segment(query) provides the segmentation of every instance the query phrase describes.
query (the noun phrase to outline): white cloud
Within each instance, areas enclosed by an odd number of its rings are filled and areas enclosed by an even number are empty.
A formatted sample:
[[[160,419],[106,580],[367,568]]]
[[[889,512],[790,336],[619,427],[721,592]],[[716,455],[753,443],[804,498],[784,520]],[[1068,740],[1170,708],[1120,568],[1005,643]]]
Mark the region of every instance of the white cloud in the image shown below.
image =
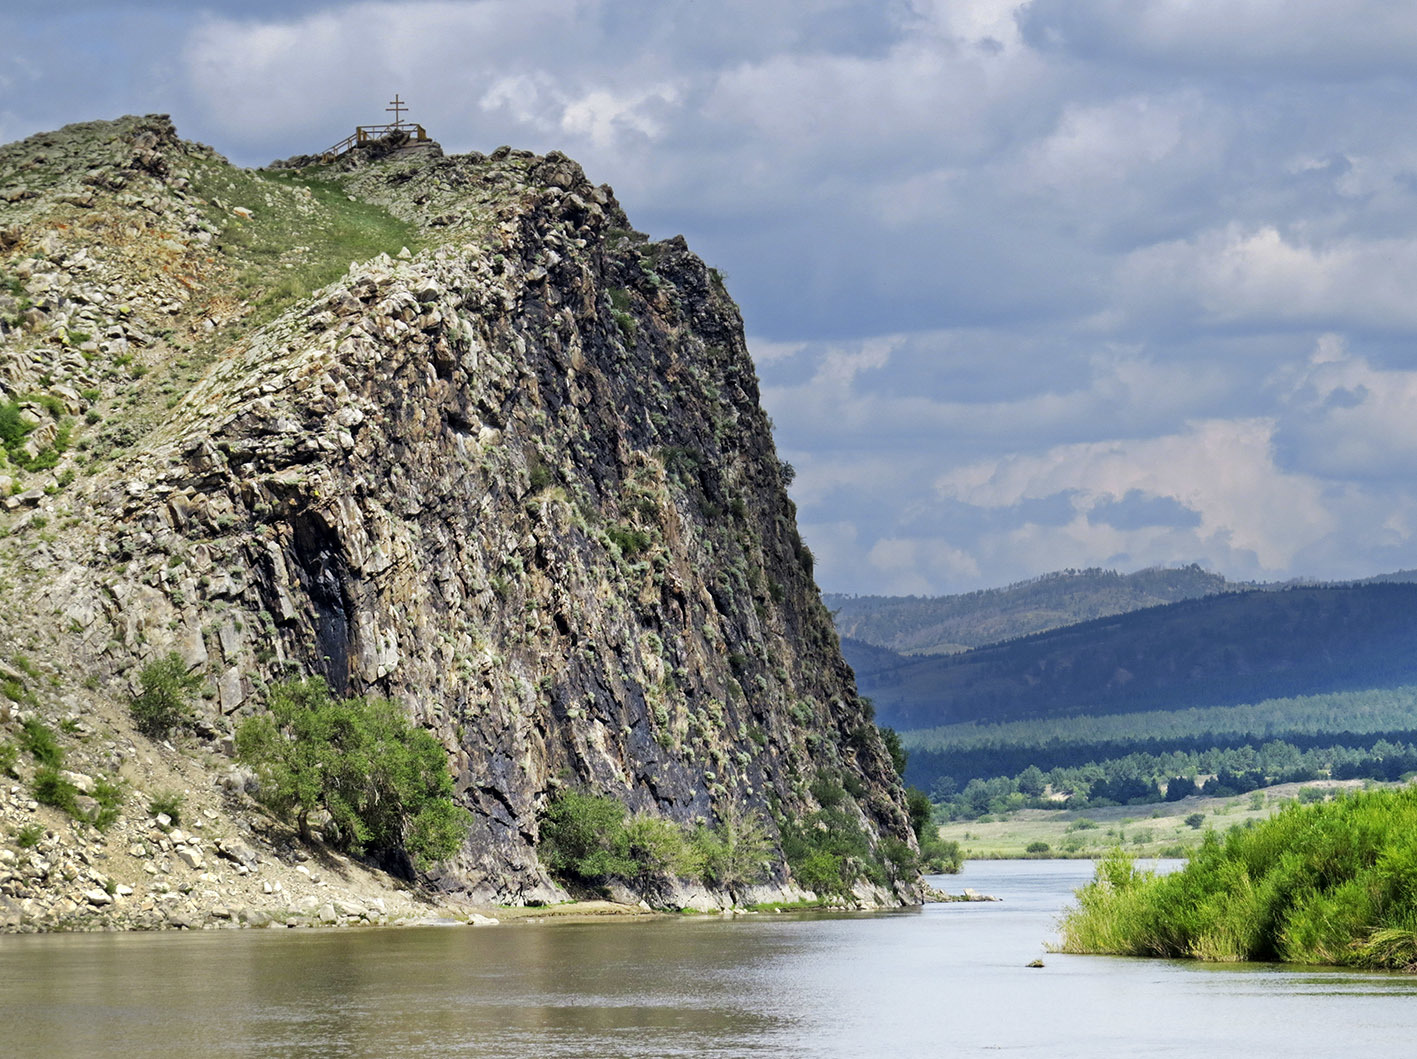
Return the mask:
[[[1322,486],[1308,477],[1283,473],[1275,464],[1271,448],[1274,424],[1267,419],[1194,423],[1184,433],[1136,441],[1110,441],[1058,446],[1039,454],[1013,456],[955,468],[939,476],[934,485],[942,497],[985,508],[1007,508],[1028,500],[1072,490],[1080,512],[1137,490],[1154,497],[1170,497],[1201,516],[1193,540],[1220,563],[1232,552],[1252,553],[1263,571],[1286,571],[1298,553],[1331,533],[1337,526],[1336,514],[1329,510]],[[1128,532],[1088,522],[1082,515],[1058,532],[1062,537],[1085,537],[1094,553],[1116,551],[1137,536],[1155,535],[1155,528]]]
[[[1057,566],[1201,559],[1237,575],[1330,575],[1417,563],[1413,365],[1417,323],[1417,128],[1406,120],[1417,67],[1417,8],[1375,0],[902,0],[886,4],[861,0],[370,0],[354,3],[201,0],[157,5],[28,5],[25,19],[0,13],[0,35],[19,42],[0,63],[5,89],[0,138],[129,109],[174,111],[181,131],[248,163],[324,147],[359,122],[377,121],[394,90],[447,149],[562,148],[615,188],[633,220],[656,236],[680,232],[723,271],[743,309],[782,451],[801,472],[794,490],[827,587],[936,591],[1013,580]],[[1132,495],[1199,511],[1197,526],[1087,517]],[[181,56],[183,80],[169,81],[171,56]],[[74,62],[76,39],[97,61]]]
[[[1322,335],[1307,363],[1283,368],[1273,378],[1284,410],[1276,440],[1284,466],[1328,479],[1341,480],[1397,479],[1402,487],[1417,480],[1417,371],[1374,369],[1365,358],[1351,355],[1340,335]]]
[[[938,538],[881,538],[872,545],[866,557],[873,583],[881,584],[880,594],[930,594],[933,585],[973,581],[981,574],[979,563],[973,555]]]
[[[563,111],[560,124],[563,131],[574,137],[587,139],[598,148],[612,147],[622,134],[631,133],[650,139],[660,139],[666,124],[665,115],[679,99],[679,90],[671,84],[663,83],[632,92],[619,93],[603,89],[594,90],[568,102]]]
[[[775,342],[769,339],[750,336],[748,342],[755,364],[769,364],[791,360],[808,347],[805,341],[784,342]]]
[[[483,0],[473,3],[439,0],[405,3],[371,1],[330,7],[298,17],[238,18],[208,15],[188,35],[183,57],[194,94],[206,104],[210,120],[230,135],[253,139],[323,125],[338,133],[347,124],[386,121],[382,102],[397,89],[415,105],[409,116],[437,130],[465,126],[469,93],[499,92],[501,100],[512,101],[518,88],[535,94],[553,87],[560,93],[551,128],[558,126],[572,100],[571,90],[539,64],[520,61],[581,32],[587,42],[594,41],[593,16],[600,5],[589,0]],[[540,112],[513,110],[519,120],[533,119]]]
[[[1161,312],[1193,312],[1207,324],[1311,327],[1340,325],[1368,329],[1417,328],[1417,303],[1410,295],[1417,281],[1417,235],[1350,237],[1320,241],[1305,239],[1302,233],[1285,234],[1272,225],[1253,229],[1235,223],[1185,239],[1147,247],[1117,261],[1119,295],[1142,320]]]

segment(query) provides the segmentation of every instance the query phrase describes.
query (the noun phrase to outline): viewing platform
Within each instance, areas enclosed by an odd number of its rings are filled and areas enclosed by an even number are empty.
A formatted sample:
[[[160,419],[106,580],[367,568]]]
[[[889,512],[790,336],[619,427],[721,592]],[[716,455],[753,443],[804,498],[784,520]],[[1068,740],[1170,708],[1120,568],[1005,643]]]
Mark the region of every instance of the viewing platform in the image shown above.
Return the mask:
[[[398,138],[397,149],[406,150],[435,145],[422,124],[401,120],[406,106],[397,93],[386,110],[394,112],[394,120],[390,123],[371,125],[358,125],[352,134],[321,153],[321,157],[332,160],[357,147],[366,146]]]

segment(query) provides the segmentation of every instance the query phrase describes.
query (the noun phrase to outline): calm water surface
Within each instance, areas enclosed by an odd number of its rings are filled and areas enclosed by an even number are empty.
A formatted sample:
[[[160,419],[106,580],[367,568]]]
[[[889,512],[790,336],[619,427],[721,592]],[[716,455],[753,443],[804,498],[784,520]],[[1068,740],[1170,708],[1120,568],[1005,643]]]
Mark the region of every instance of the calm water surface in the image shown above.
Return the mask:
[[[1321,1057],[1412,1054],[1417,1026],[1417,979],[1392,975],[1043,955],[1060,909],[1092,870],[1087,862],[973,862],[945,888],[969,886],[1004,898],[1003,903],[936,905],[919,912],[831,918],[782,916],[479,928],[0,937],[0,1055],[55,1057],[522,1057],[923,1057],[1003,1054],[1057,1057]],[[1043,954],[1042,971],[1023,966]]]

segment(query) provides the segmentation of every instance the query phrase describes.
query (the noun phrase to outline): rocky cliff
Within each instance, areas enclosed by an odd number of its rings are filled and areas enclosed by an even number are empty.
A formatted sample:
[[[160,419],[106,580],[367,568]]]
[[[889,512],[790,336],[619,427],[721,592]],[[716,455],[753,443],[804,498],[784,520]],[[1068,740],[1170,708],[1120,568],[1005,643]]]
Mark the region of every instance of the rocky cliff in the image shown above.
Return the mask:
[[[0,554],[8,618],[0,639],[9,734],[26,716],[46,719],[90,772],[123,781],[126,826],[149,833],[141,799],[169,773],[204,788],[212,828],[254,844],[265,826],[228,759],[232,726],[261,705],[267,683],[294,674],[322,674],[337,691],[391,696],[444,745],[472,824],[461,852],[427,880],[442,890],[510,904],[564,896],[536,858],[539,820],[554,792],[570,785],[613,795],[632,809],[686,824],[736,811],[760,812],[772,831],[819,808],[812,786],[826,776],[844,782],[851,812],[874,849],[885,838],[913,844],[898,779],[841,655],[798,531],[733,300],[680,237],[655,243],[633,230],[612,194],[560,154],[357,151],[332,164],[242,171],[154,116],[76,126],[0,148],[0,384],[19,425],[6,436]],[[195,730],[165,746],[134,733],[126,708],[139,667],[173,649],[207,682]],[[81,831],[29,798],[23,754],[2,817],[12,830],[38,818],[53,841]],[[912,871],[884,887],[861,882],[863,899],[913,902],[919,884]],[[780,855],[753,897],[802,895]],[[722,903],[730,898],[684,885],[656,895],[663,903]],[[11,926],[17,896],[54,885],[33,873],[11,879]]]

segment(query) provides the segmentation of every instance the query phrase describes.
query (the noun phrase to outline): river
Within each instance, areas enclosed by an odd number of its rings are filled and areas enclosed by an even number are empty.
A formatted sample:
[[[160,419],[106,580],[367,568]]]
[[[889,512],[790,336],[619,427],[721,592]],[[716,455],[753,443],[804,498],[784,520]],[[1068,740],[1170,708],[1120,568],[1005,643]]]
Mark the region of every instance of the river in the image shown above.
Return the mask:
[[[1073,888],[1091,876],[1087,861],[969,862],[963,875],[934,881],[953,891],[968,886],[1003,898],[999,903],[933,905],[919,911],[872,915],[704,917],[508,926],[0,937],[0,1055],[57,1059],[114,1057],[494,1057],[930,1057],[997,1054],[1048,1057],[1328,1057],[1406,1053],[1417,1018],[1417,979],[1398,975],[1045,954],[1044,946]],[[1043,970],[1025,966],[1042,955]]]

